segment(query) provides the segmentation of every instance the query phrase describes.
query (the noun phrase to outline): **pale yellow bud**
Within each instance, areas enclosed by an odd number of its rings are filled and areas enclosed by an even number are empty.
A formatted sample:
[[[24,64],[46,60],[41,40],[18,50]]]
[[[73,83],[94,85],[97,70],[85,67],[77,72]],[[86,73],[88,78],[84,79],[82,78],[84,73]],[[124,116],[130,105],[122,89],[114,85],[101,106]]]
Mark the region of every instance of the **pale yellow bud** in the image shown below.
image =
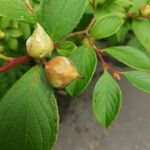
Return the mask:
[[[56,88],[63,88],[67,85],[72,81],[76,79],[80,79],[82,78],[77,70],[75,66],[72,62],[72,61],[65,57],[61,56],[56,56],[47,63],[46,64],[45,68],[46,76],[51,85]]]
[[[140,8],[140,12],[142,16],[147,17],[150,15],[150,5],[148,4],[146,5],[145,5]]]
[[[5,33],[1,30],[0,31],[0,39],[5,37]]]
[[[37,23],[37,25],[33,33],[29,38],[26,43],[27,51],[28,53],[31,57],[41,59],[46,57],[50,55],[52,52],[54,48],[54,45],[52,40],[45,31],[40,24]]]
[[[4,51],[4,46],[2,45],[0,45],[0,53]]]

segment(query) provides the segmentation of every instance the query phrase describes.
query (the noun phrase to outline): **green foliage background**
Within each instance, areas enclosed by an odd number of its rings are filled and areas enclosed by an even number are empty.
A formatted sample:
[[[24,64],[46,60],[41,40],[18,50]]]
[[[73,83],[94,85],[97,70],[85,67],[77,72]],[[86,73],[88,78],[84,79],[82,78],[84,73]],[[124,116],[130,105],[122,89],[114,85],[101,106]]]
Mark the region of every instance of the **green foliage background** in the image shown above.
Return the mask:
[[[117,117],[119,113],[122,103],[122,92],[117,81],[122,77],[127,78],[131,84],[142,91],[150,93],[150,13],[146,16],[142,13],[144,6],[150,6],[150,0],[31,0],[30,2],[34,9],[32,13],[26,3],[29,4],[29,0],[0,0],[0,53],[6,56],[17,57],[27,55],[26,48],[26,41],[33,31],[37,23],[40,23],[45,30],[53,40],[57,51],[47,58],[50,59],[58,55],[65,56],[71,59],[83,77],[83,80],[78,80],[71,83],[64,89],[70,96],[74,97],[78,96],[86,89],[93,77],[98,66],[103,72],[96,84],[93,93],[92,102],[94,115],[98,121],[103,127],[108,128]],[[48,150],[52,148],[57,136],[59,124],[59,119],[58,110],[54,93],[55,89],[47,82],[42,65],[35,66],[36,62],[32,61],[21,65],[5,73],[0,73],[0,149],[3,150],[31,150]],[[125,66],[127,70],[113,68],[115,64]],[[0,60],[0,66],[5,65],[4,61]],[[112,65],[109,65],[110,61]]]

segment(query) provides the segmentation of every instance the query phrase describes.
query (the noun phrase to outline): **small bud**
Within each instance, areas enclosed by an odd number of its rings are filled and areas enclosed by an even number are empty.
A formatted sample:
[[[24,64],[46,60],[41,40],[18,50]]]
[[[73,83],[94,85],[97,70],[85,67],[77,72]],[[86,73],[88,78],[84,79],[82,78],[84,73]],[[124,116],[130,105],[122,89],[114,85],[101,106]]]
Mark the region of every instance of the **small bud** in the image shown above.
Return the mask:
[[[0,31],[0,39],[5,37],[5,33],[1,30]]]
[[[41,59],[46,57],[51,54],[54,48],[53,42],[52,40],[45,31],[40,24],[37,23],[37,26],[33,33],[29,38],[26,43],[27,51],[28,53],[31,57]]]
[[[140,8],[140,12],[142,16],[147,17],[150,15],[150,5],[148,4],[146,5],[145,5]]]
[[[82,45],[90,46],[89,39],[88,38],[84,38],[82,42],[84,44]]]
[[[118,80],[118,81],[121,80],[121,77],[119,73],[115,72],[113,74],[114,78]]]
[[[56,56],[47,63],[46,64],[45,68],[46,74],[46,76],[51,85],[56,88],[63,88],[67,85],[72,81],[76,79],[80,79],[82,78],[78,72],[75,66],[72,62],[72,61],[65,57],[61,56]]]
[[[0,45],[0,53],[4,51],[4,46],[2,45]]]
[[[93,46],[93,42],[94,42],[92,38],[84,38],[82,42],[84,46],[85,45],[89,47],[91,47],[92,44]]]

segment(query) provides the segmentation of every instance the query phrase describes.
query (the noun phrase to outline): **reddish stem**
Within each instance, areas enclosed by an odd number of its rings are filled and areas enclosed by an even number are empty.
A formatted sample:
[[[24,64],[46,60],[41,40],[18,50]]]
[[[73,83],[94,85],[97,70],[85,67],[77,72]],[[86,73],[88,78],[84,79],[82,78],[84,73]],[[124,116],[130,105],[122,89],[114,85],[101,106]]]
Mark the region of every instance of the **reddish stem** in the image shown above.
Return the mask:
[[[103,58],[101,53],[97,47],[93,46],[95,49],[96,53],[98,57],[101,62],[101,65],[104,67],[102,68],[108,69],[108,65],[107,64]]]
[[[103,59],[101,51],[94,45],[93,46],[94,48],[98,57],[101,62],[102,67],[107,70],[110,70],[115,78],[118,80],[120,80],[121,76],[120,78],[121,72],[117,70],[114,69],[114,67],[113,69],[111,65],[107,64],[107,62]]]
[[[15,58],[9,62],[4,65],[5,66],[0,67],[0,73],[6,72],[10,69],[16,66],[25,62],[27,62],[31,60],[32,60],[32,58],[28,56],[21,56],[23,57]]]

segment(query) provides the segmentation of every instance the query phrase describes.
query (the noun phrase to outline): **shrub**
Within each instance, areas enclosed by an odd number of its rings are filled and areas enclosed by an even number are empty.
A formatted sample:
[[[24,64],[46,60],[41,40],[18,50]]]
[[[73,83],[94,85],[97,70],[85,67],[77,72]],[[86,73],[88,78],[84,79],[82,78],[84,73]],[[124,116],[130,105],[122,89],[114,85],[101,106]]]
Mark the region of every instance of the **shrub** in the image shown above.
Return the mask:
[[[122,103],[122,92],[118,83],[122,77],[127,78],[132,85],[141,90],[150,93],[150,0],[70,0],[33,0],[29,2],[29,0],[0,0],[0,87],[0,150],[48,150],[52,148],[56,138],[59,126],[59,117],[57,104],[54,93],[60,90],[64,91],[72,97],[77,97],[86,89],[93,77],[97,67],[100,67],[99,78],[96,84],[93,92],[92,105],[94,114],[97,120],[104,128],[108,128],[117,117]]]

